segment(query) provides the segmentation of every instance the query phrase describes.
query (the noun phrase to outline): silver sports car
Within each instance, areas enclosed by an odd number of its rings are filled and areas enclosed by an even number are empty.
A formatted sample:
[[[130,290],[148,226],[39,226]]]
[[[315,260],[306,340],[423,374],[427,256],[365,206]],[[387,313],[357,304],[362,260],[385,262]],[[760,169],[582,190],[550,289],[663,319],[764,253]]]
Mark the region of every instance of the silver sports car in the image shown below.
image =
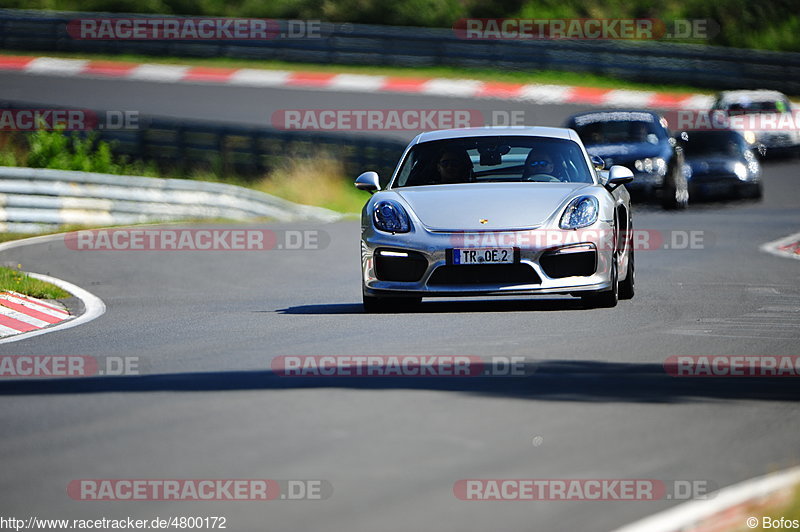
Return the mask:
[[[631,170],[618,165],[604,171],[601,158],[590,158],[575,130],[532,126],[528,128],[482,128],[435,131],[418,135],[409,145],[384,190],[376,172],[366,172],[357,178],[356,187],[374,193],[362,211],[361,261],[363,302],[366,312],[388,311],[401,305],[415,304],[425,297],[567,294],[581,297],[591,306],[614,307],[618,300],[634,297],[634,262],[630,198],[623,184],[634,179]]]

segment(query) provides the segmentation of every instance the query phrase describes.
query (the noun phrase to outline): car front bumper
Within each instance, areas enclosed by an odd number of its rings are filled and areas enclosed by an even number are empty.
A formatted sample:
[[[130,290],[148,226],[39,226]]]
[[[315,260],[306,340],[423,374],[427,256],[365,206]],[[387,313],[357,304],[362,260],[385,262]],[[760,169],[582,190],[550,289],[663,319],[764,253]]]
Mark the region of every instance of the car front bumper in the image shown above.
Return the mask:
[[[759,180],[752,180],[742,181],[734,174],[728,175],[696,175],[691,178],[689,182],[689,186],[690,194],[695,197],[708,197],[718,195],[734,194],[740,191],[757,190],[761,185]]]
[[[367,295],[387,297],[422,296],[429,297],[501,295],[566,294],[607,290],[612,286],[613,225],[601,221],[588,228],[576,231],[538,229],[526,231],[472,232],[433,232],[416,228],[410,233],[393,235],[369,229],[363,232],[361,243],[362,277],[363,292]],[[515,260],[513,265],[453,265],[451,251],[455,248],[499,248],[514,248]],[[627,264],[619,264],[622,271]]]

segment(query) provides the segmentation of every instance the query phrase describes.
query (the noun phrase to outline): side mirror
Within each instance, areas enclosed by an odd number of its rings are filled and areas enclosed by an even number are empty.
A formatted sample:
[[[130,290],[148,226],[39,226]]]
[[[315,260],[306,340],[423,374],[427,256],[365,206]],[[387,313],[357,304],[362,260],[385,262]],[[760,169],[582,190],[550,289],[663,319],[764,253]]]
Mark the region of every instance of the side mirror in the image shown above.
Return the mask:
[[[621,185],[632,182],[634,178],[633,172],[627,167],[619,165],[613,165],[609,170],[606,186],[612,191]]]
[[[372,194],[380,190],[379,175],[373,171],[369,171],[361,174],[355,181],[355,186],[357,189],[366,191]]]
[[[605,164],[604,160],[600,157],[596,155],[592,155],[591,157],[590,155],[590,160],[595,169],[599,171],[599,170],[603,170],[605,168]]]

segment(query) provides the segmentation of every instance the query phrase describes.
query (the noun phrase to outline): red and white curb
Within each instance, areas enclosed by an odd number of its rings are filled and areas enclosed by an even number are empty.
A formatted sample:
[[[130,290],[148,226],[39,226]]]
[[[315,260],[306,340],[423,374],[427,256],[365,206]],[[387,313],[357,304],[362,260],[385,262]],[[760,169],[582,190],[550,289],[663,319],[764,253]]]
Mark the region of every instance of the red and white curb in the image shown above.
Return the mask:
[[[768,511],[771,503],[791,502],[796,487],[800,482],[800,466],[783,471],[748,480],[720,490],[709,495],[710,499],[690,501],[618,529],[613,532],[725,532],[731,530],[754,528],[761,525],[761,521],[758,517],[759,512]]]
[[[67,310],[34,298],[12,291],[0,292],[0,337],[4,337],[37,330],[71,319],[72,317]]]
[[[7,298],[0,299],[0,318],[4,316],[26,324],[33,328],[23,331],[15,326],[11,326],[9,321],[0,322],[6,329],[0,329],[0,344],[14,342],[40,335],[70,328],[92,321],[105,313],[106,307],[101,299],[82,288],[66,281],[46,275],[29,272],[25,272],[31,277],[54,285],[68,292],[83,303],[84,311],[81,315],[72,317],[60,315],[55,316],[51,313],[59,310],[63,313],[64,311],[46,303],[23,296],[12,294]],[[0,252],[10,249],[40,243],[63,240],[64,234],[54,234],[0,243]],[[49,323],[45,316],[62,318],[57,322]],[[15,300],[27,301],[28,305],[23,305]],[[31,315],[31,309],[40,312],[35,315]],[[13,329],[13,335],[8,335],[8,329]],[[42,307],[47,307],[48,312],[43,311]],[[19,306],[13,308],[8,303]],[[27,308],[21,311],[20,306]]]
[[[253,87],[277,87],[367,93],[401,93],[434,96],[514,100],[537,104],[581,104],[610,107],[636,107],[666,109],[705,109],[710,107],[714,97],[710,95],[596,88],[553,84],[532,84],[493,82],[465,79],[435,78],[419,78],[315,72],[171,65],[55,58],[0,55],[0,71],[14,71],[37,75],[73,77],[109,78],[172,83],[206,83]]]
[[[800,260],[800,233],[796,233],[786,237],[761,245],[761,250],[770,254],[782,257],[786,257]]]

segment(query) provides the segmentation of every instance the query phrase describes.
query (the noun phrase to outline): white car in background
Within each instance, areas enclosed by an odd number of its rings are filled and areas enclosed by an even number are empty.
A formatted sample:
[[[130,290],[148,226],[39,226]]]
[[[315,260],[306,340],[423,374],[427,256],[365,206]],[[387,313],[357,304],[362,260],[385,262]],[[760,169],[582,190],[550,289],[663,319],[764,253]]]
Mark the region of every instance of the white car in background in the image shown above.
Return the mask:
[[[712,112],[724,113],[729,122],[730,128],[740,132],[749,143],[757,148],[762,144],[766,149],[766,156],[785,154],[800,155],[800,125],[798,121],[800,113],[795,110],[787,97],[781,92],[770,90],[735,90],[733,91],[724,91],[718,94],[712,107]]]

